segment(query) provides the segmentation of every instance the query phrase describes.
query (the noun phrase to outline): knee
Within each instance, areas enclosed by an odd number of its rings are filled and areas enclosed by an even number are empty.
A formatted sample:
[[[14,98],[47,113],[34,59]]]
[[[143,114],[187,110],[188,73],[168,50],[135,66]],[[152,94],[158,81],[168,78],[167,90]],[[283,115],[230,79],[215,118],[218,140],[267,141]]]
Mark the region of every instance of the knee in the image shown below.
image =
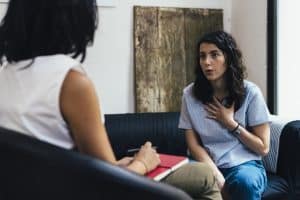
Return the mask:
[[[238,187],[242,188],[244,190],[248,190],[246,191],[253,192],[258,191],[258,186],[256,182],[249,178],[243,178],[238,181],[239,182]]]
[[[186,165],[184,170],[188,172],[185,177],[185,186],[189,192],[188,193],[192,196],[197,199],[201,199],[205,196],[212,196],[216,197],[213,199],[221,199],[221,195],[219,190],[216,184],[216,181],[212,170],[210,166],[204,163],[196,162],[192,163],[190,163]],[[209,199],[211,198],[206,198]]]
[[[209,189],[215,185],[215,176],[214,178],[213,172],[211,168],[208,164],[204,163],[196,162],[195,163],[191,163],[189,166],[190,169],[189,170],[197,183],[197,185],[201,185],[204,190],[207,189]]]
[[[256,180],[252,177],[246,174],[238,174],[240,175],[236,176],[236,180],[232,182],[230,187],[234,188],[234,190],[243,191],[254,194],[255,193],[260,192],[260,187],[258,181]]]

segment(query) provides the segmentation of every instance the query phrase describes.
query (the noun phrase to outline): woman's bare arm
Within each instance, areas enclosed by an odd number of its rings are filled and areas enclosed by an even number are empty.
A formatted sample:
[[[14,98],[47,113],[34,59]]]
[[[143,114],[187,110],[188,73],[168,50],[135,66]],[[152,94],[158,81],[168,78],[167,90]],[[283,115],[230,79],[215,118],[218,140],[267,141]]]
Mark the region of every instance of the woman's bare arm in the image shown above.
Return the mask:
[[[191,129],[187,130],[186,130],[185,134],[188,147],[192,155],[195,160],[207,163],[211,168],[213,171],[213,173],[217,180],[219,188],[222,189],[225,182],[224,176],[222,174],[219,170],[216,165],[211,158],[207,152],[199,143],[195,132]]]
[[[239,129],[240,133],[238,137],[243,144],[253,151],[262,156],[266,156],[269,151],[270,141],[270,129],[269,124],[265,123],[253,127],[250,129],[252,129],[250,133],[246,128],[240,126]]]
[[[114,164],[118,164],[114,155],[108,136],[101,118],[101,112],[96,92],[92,83],[87,76],[76,71],[71,70],[68,74],[63,84],[60,99],[60,106],[63,116],[70,128],[74,141],[80,152],[84,153],[97,158]],[[136,158],[128,162],[127,168],[140,174],[144,174],[155,167],[159,164],[159,159],[156,152],[155,153],[151,147],[151,143],[144,145],[143,151],[139,152]]]

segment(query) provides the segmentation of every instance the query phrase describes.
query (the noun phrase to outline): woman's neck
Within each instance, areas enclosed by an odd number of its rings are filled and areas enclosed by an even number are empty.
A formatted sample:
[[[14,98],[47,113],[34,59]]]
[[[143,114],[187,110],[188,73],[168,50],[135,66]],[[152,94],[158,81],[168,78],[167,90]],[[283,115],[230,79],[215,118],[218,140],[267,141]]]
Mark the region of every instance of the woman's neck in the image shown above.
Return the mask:
[[[212,83],[211,83],[213,88],[214,94],[212,94],[220,100],[224,99],[227,95],[228,97],[228,92],[226,88],[226,82],[223,80],[220,80],[216,81]]]

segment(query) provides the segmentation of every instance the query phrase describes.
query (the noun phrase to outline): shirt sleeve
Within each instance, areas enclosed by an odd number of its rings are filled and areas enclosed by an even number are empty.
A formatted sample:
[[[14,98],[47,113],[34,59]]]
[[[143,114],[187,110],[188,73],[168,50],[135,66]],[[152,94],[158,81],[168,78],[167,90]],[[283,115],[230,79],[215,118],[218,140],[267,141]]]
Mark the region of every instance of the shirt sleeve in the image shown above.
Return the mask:
[[[182,100],[181,111],[179,121],[179,125],[177,126],[181,129],[192,129],[192,126],[189,113],[187,108],[187,104],[185,95],[183,95]]]
[[[263,96],[259,88],[257,87],[253,87],[251,88],[253,97],[250,100],[247,111],[247,122],[248,126],[254,126],[259,125],[264,123],[268,123],[270,121],[269,116],[269,112]]]

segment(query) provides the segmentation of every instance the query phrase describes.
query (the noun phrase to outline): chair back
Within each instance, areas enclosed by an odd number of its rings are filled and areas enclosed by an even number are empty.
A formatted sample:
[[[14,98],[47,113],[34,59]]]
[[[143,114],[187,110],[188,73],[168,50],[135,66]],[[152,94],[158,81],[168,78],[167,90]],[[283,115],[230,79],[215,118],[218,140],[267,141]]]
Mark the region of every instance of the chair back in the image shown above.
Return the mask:
[[[38,199],[50,200],[57,199],[87,199],[91,200],[96,199],[153,199],[191,199],[187,194],[180,190],[168,185],[150,180],[142,176],[137,175],[127,170],[76,152],[63,149],[19,133],[6,129],[0,128],[0,156],[1,160],[0,169],[0,199],[29,199],[33,200]]]

